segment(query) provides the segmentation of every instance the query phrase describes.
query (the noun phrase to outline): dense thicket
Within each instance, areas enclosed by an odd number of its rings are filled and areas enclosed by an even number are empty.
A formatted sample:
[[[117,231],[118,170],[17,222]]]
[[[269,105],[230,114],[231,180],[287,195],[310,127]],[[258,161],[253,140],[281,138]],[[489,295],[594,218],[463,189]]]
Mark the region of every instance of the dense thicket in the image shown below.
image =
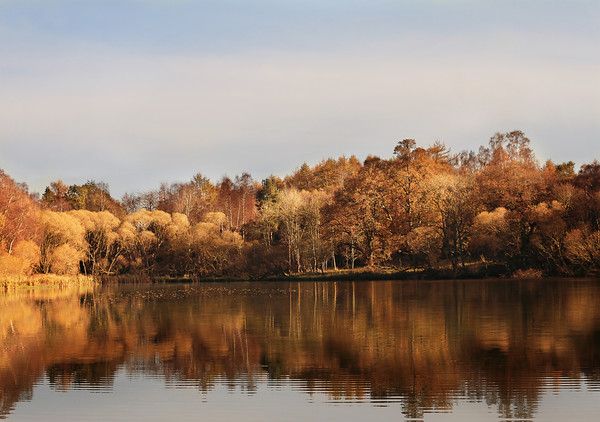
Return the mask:
[[[271,275],[343,268],[447,268],[459,272],[467,268],[502,268],[504,273],[584,275],[600,271],[600,162],[585,163],[576,174],[573,162],[558,164],[549,161],[540,167],[530,147],[530,140],[520,131],[496,134],[477,152],[452,153],[441,143],[421,148],[411,138],[398,142],[390,159],[370,156],[362,163],[354,157],[325,160],[312,167],[304,163],[296,172],[282,179],[272,176],[258,183],[247,172],[232,179],[226,176],[215,184],[199,173],[186,183],[164,184],[155,191],[124,195],[120,201],[112,199],[106,184],[90,181],[82,185],[67,186],[61,181],[52,182],[38,201],[28,194],[27,188],[0,171],[0,273],[22,274],[37,272],[68,274],[139,274],[173,276],[230,276],[256,278]]]

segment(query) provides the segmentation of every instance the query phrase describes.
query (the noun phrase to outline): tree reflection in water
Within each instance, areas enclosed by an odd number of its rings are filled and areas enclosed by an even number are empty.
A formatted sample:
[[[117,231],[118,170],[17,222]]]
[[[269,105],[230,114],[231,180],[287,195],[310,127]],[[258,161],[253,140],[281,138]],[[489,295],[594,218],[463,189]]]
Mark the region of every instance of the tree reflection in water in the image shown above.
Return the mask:
[[[163,378],[168,385],[196,385],[201,391],[210,391],[219,383],[242,387],[250,394],[265,374],[272,383],[291,381],[302,384],[303,393],[325,394],[332,400],[371,401],[377,404],[399,402],[405,417],[421,419],[426,412],[451,411],[456,400],[469,399],[496,407],[500,418],[515,420],[532,419],[543,392],[585,383],[598,389],[600,368],[600,285],[594,281],[568,280],[512,281],[370,282],[352,283],[271,283],[209,284],[174,286],[110,287],[94,290],[62,290],[0,296],[0,415],[8,415],[18,402],[32,399],[34,386],[45,379],[58,391],[77,388],[110,390],[118,370],[124,368],[128,373]]]

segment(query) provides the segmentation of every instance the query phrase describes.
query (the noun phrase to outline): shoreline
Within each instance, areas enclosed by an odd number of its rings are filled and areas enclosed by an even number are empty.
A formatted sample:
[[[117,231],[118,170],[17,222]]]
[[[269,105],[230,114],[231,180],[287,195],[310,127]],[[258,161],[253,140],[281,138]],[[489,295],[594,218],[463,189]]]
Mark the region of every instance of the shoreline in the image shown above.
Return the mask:
[[[563,276],[557,275],[544,275],[537,271],[518,271],[511,275],[503,264],[494,264],[486,267],[470,266],[456,270],[450,269],[418,269],[400,270],[391,268],[385,269],[368,269],[364,268],[352,270],[345,269],[341,270],[331,270],[323,272],[312,272],[296,274],[288,274],[274,275],[261,278],[237,277],[168,277],[164,276],[136,278],[132,277],[131,281],[122,276],[104,279],[108,282],[117,284],[121,281],[127,283],[199,283],[230,282],[296,282],[311,281],[326,282],[349,281],[400,281],[467,280],[491,280],[498,279],[509,280],[574,278],[600,278],[600,274],[576,275]]]
[[[475,280],[497,279],[510,280],[572,278],[600,278],[600,274],[576,275],[564,276],[546,275],[533,271],[525,271],[509,274],[504,265],[496,264],[484,268],[477,266],[468,266],[457,270],[449,269],[416,269],[400,270],[393,268],[370,269],[366,268],[333,270],[292,274],[273,275],[261,278],[241,277],[185,277],[151,276],[144,274],[97,276],[73,275],[39,274],[21,277],[8,276],[0,279],[0,291],[17,290],[35,288],[65,288],[79,286],[89,286],[131,284],[154,284],[240,282],[327,282],[350,281],[392,281]]]
[[[92,286],[99,285],[101,282],[92,276],[78,275],[37,274],[17,277],[13,276],[8,276],[0,277],[0,292],[3,291],[27,289],[32,288],[63,288],[79,286]]]

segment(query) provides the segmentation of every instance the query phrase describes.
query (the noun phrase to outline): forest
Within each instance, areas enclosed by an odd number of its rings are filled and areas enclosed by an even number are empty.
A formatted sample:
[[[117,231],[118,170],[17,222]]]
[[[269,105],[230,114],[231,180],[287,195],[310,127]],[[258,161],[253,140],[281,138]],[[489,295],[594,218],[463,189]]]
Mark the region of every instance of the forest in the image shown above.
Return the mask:
[[[469,274],[496,276],[576,276],[597,275],[600,271],[600,163],[595,160],[576,169],[573,162],[539,164],[523,131],[498,133],[476,151],[451,152],[441,141],[423,148],[412,139],[399,140],[388,159],[370,155],[362,162],[353,156],[326,159],[311,167],[305,163],[287,177],[271,176],[259,182],[246,172],[232,178],[225,176],[215,183],[198,172],[186,183],[163,184],[156,190],[125,194],[119,200],[111,197],[107,184],[93,181],[69,186],[59,180],[50,183],[42,195],[29,193],[28,187],[0,170],[0,276],[22,278],[37,274],[166,277],[198,279],[220,277],[251,279],[344,270],[444,273],[459,277]]]

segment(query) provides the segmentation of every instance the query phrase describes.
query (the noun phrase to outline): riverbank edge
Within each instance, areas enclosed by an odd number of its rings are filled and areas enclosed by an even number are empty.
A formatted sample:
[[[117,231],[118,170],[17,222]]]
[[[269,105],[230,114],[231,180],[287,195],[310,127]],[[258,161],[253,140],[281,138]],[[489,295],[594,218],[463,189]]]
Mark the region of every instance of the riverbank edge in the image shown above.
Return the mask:
[[[504,265],[498,264],[485,266],[469,266],[455,270],[450,268],[444,269],[416,269],[400,270],[393,268],[362,268],[353,270],[347,269],[334,270],[296,274],[286,274],[272,275],[260,278],[242,277],[164,277],[136,276],[132,277],[126,276],[111,276],[102,278],[102,282],[107,284],[124,282],[129,283],[195,283],[218,282],[300,282],[305,281],[309,282],[366,281],[421,280],[458,280],[481,279],[533,279],[554,278],[556,277],[547,277],[537,271],[521,271],[511,275]],[[595,274],[589,277],[597,277]]]
[[[79,286],[94,286],[100,284],[100,280],[92,276],[80,275],[68,275],[46,274],[34,274],[34,275],[15,277],[16,276],[8,276],[0,277],[0,291],[35,288],[63,288]]]
[[[313,272],[297,274],[286,274],[272,275],[260,278],[244,277],[185,277],[151,276],[142,274],[98,276],[41,274],[22,277],[0,278],[0,291],[5,290],[34,288],[88,286],[116,284],[154,284],[233,282],[322,282],[353,281],[390,281],[399,280],[414,281],[488,279],[531,279],[560,278],[560,276],[546,276],[538,271],[519,271],[511,275],[503,264],[493,264],[485,266],[469,266],[457,269],[446,268],[442,269],[415,269],[399,270],[395,268],[370,268],[330,270],[321,272]],[[582,278],[600,278],[600,274],[588,274]]]

